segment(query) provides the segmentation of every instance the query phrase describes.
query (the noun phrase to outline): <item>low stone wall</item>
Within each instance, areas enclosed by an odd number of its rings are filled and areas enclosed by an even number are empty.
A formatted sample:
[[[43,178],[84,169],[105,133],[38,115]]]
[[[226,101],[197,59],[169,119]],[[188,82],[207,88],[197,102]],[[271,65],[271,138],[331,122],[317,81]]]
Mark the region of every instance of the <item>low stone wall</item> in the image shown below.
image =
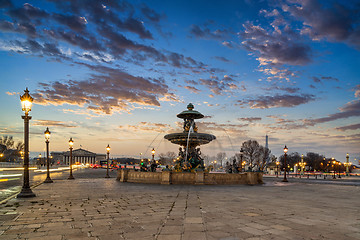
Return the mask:
[[[192,173],[186,172],[173,172],[169,171],[157,172],[142,172],[126,169],[118,170],[117,176],[117,180],[123,182],[145,183],[162,184],[183,184],[200,185],[205,184],[209,185],[222,184],[243,184],[254,185],[263,183],[263,174],[259,172],[247,172],[234,174],[224,173],[214,173],[196,172]]]

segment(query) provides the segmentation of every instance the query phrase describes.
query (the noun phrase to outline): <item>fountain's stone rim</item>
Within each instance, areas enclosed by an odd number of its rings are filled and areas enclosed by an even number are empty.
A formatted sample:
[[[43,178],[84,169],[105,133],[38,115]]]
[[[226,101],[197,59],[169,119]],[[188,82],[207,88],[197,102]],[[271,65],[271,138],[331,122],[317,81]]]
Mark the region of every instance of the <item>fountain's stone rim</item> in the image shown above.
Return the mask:
[[[199,133],[193,132],[195,133],[191,133],[189,137],[189,144],[192,145],[197,145],[197,146],[206,144],[217,138],[214,135],[205,133]],[[164,138],[168,140],[172,143],[179,145],[186,146],[187,144],[188,136],[188,132],[184,132],[182,133],[173,133],[165,135]]]
[[[178,118],[187,119],[199,119],[204,118],[204,115],[199,112],[195,110],[185,110],[178,114],[177,115]]]

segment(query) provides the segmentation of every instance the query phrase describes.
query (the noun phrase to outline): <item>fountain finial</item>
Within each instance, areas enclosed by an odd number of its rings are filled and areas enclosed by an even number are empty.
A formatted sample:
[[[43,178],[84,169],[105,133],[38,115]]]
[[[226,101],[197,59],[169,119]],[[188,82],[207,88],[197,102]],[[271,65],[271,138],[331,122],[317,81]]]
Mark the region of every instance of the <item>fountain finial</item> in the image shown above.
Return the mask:
[[[194,109],[194,105],[191,103],[190,102],[187,106],[187,108],[190,112],[191,111]]]

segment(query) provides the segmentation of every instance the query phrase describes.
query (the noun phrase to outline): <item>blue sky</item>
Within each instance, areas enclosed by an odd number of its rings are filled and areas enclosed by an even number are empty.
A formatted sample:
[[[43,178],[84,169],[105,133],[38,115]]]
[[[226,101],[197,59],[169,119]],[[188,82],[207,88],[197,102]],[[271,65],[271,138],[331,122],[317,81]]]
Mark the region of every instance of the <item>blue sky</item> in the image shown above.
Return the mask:
[[[226,1],[221,4],[217,1],[16,1],[2,0],[0,4],[0,61],[1,65],[0,98],[3,113],[0,120],[0,134],[22,139],[23,127],[19,97],[27,86],[35,99],[31,116],[31,150],[34,154],[45,150],[43,131],[48,127],[52,132],[51,151],[66,151],[68,138],[73,137],[76,148],[80,146],[94,152],[105,152],[105,147],[110,144],[114,156],[128,155],[137,156],[141,153],[150,155],[149,148],[155,147],[159,152],[176,151],[178,147],[162,140],[165,134],[180,131],[181,121],[175,117],[190,102],[207,117],[199,121],[199,131],[213,133],[218,139],[203,148],[202,153],[210,156],[224,150],[229,157],[238,152],[243,141],[254,139],[264,145],[265,135],[269,135],[269,145],[274,155],[279,156],[286,143],[290,152],[304,153],[311,151],[344,161],[347,151],[352,160],[360,158],[360,99],[359,67],[360,63],[360,5],[358,1],[248,1]]]

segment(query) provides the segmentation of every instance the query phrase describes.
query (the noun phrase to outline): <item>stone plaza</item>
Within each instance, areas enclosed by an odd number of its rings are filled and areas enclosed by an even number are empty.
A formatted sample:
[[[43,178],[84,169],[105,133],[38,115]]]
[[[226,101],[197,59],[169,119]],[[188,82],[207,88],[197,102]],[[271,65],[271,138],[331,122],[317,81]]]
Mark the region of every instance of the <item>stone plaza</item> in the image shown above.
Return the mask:
[[[360,185],[331,183],[327,184],[316,183],[302,179],[302,181],[289,179],[289,183],[282,183],[280,178],[264,178],[264,184],[252,186],[248,185],[173,185],[141,184],[116,181],[115,174],[111,173],[112,178],[78,178],[74,172],[75,180],[55,179],[53,184],[42,184],[32,189],[37,196],[35,198],[23,199],[12,198],[1,204],[0,231],[0,239],[45,239],[49,240],[82,239],[156,239],[160,240],[215,239],[231,240],[242,239],[360,239],[360,208],[358,202],[360,198]]]

